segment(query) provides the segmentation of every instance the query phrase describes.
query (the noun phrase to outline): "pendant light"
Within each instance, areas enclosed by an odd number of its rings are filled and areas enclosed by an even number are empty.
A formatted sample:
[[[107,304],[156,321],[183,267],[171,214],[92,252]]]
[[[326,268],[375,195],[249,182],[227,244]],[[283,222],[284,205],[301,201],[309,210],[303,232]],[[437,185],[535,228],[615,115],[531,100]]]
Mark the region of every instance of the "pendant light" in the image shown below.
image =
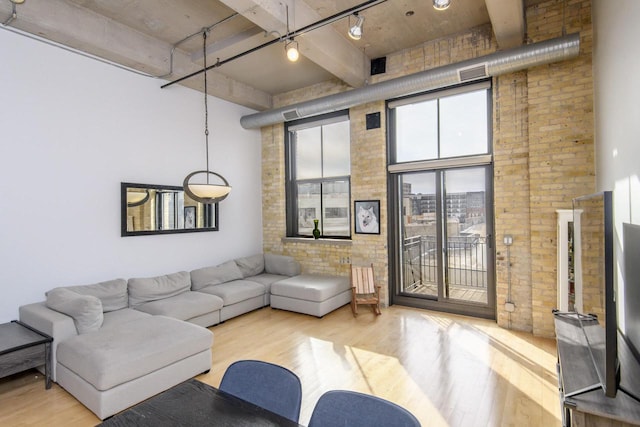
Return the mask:
[[[207,78],[206,45],[207,29],[203,29],[204,88],[205,122],[204,132],[205,136],[206,152],[206,170],[195,171],[186,176],[183,183],[183,187],[186,194],[195,201],[206,204],[213,204],[225,199],[231,191],[231,187],[226,179],[219,174],[209,170],[209,144],[207,88]],[[191,178],[201,174],[206,174],[206,183],[190,183]],[[223,182],[223,184],[214,184],[209,182],[212,175]]]

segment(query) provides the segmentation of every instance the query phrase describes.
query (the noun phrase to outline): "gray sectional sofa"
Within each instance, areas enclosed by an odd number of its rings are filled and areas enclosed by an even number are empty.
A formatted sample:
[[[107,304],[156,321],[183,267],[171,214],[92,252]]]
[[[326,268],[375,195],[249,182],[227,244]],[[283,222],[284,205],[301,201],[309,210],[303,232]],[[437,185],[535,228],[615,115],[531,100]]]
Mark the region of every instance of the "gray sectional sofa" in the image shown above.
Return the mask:
[[[206,328],[241,314],[269,305],[271,284],[301,274],[300,264],[290,257],[271,254],[259,254],[223,263],[217,266],[149,278],[118,279],[91,285],[60,287],[47,292],[45,301],[23,306],[19,309],[20,320],[53,337],[52,350],[52,379],[68,391],[101,419],[106,418],[179,383],[209,370],[211,366],[213,333]]]

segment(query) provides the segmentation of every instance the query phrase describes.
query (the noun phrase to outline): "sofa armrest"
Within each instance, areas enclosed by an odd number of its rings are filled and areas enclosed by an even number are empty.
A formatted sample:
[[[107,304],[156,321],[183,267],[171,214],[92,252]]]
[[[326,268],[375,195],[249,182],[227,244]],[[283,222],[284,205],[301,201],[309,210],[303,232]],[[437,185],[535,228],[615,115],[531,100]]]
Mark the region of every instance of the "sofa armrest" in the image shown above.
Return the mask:
[[[74,322],[72,317],[66,315],[50,309],[46,306],[44,302],[40,302],[19,307],[19,317],[22,322],[52,337],[53,341],[51,345],[51,379],[56,382],[56,364],[57,360],[56,355],[57,345],[61,342],[70,337],[78,335]]]

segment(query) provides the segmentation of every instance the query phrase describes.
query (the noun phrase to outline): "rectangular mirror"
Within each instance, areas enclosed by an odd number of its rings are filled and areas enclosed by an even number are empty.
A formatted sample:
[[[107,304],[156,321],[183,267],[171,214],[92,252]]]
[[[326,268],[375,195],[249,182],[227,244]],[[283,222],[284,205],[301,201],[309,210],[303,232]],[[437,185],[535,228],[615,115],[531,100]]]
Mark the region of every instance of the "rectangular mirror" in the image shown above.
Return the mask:
[[[132,183],[121,183],[121,236],[149,235],[209,231],[218,231],[218,204],[203,204],[195,201],[185,194],[182,187],[175,186],[155,185]]]

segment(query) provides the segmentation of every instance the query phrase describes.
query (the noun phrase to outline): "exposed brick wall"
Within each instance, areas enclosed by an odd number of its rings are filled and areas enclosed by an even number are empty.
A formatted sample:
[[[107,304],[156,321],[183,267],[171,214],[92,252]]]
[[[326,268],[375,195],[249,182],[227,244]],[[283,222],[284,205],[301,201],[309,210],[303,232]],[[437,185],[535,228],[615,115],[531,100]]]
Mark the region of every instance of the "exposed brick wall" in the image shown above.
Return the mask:
[[[532,327],[534,334],[549,336],[553,335],[553,319],[549,312],[556,304],[557,293],[556,262],[557,239],[555,210],[571,208],[571,198],[595,191],[595,181],[593,108],[591,2],[571,0],[564,2],[552,0],[527,9],[528,37],[534,42],[562,35],[563,22],[568,34],[580,31],[580,56],[574,60],[537,67],[527,71],[528,87],[530,206],[532,273],[531,278],[533,316]]]
[[[527,73],[523,71],[494,78],[493,89],[494,108],[493,125],[495,239],[496,247],[497,322],[502,326],[522,330],[532,330],[532,294],[531,285],[530,206],[528,119],[528,98]],[[515,304],[516,310],[511,314],[502,308],[509,298]],[[511,235],[514,243],[508,250],[503,241],[504,235]],[[507,269],[510,258],[511,270]]]
[[[590,1],[565,0],[550,0],[527,10],[527,32],[531,43],[562,35],[563,22],[567,33],[579,31],[581,35],[581,54],[576,59],[493,78],[493,132],[497,310],[498,325],[548,336],[554,334],[551,310],[556,304],[556,209],[570,207],[572,197],[594,191],[594,177],[591,56],[592,40]],[[263,193],[264,251],[294,255],[302,263],[304,272],[348,275],[348,260],[359,265],[373,262],[376,267],[376,278],[383,287],[387,301],[388,264],[386,127],[383,101],[350,108],[351,126],[352,200],[377,199],[381,201],[381,235],[352,234],[352,241],[336,243],[301,239],[285,239],[284,158],[283,124],[262,128],[263,158]],[[498,50],[489,25],[387,55],[387,73],[371,77],[373,83],[488,54]],[[275,97],[274,104],[280,107],[350,89],[340,82],[330,81]],[[365,115],[372,112],[381,112],[382,125],[380,129],[366,130]],[[505,234],[513,235],[514,242],[510,249],[511,269],[507,268],[507,249],[502,240]],[[511,301],[517,306],[512,314],[503,310],[511,281]]]

